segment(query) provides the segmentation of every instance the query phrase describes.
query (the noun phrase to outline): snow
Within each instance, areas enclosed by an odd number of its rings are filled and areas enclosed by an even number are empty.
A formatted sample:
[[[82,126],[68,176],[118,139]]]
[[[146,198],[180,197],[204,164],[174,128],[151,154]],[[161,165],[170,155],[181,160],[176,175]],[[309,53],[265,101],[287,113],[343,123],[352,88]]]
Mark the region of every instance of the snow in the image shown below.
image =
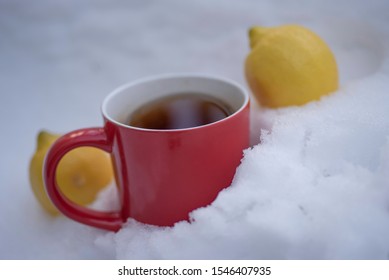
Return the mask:
[[[389,22],[387,1],[307,1],[228,1],[208,0],[190,1],[74,1],[22,1],[2,0],[0,6],[0,116],[2,157],[0,164],[0,259],[313,259],[389,259]],[[224,190],[211,205],[191,212],[191,222],[181,222],[170,228],[145,225],[130,219],[117,234],[78,224],[64,217],[51,218],[40,208],[31,191],[28,180],[28,163],[34,151],[36,134],[41,128],[62,133],[78,128],[101,125],[100,104],[110,91],[123,83],[154,74],[173,72],[201,72],[227,77],[247,86],[243,73],[243,61],[248,52],[247,28],[253,25],[273,26],[288,23],[298,23],[312,29],[327,41],[336,56],[340,72],[340,89],[333,94],[303,106],[273,110],[262,108],[253,102],[252,111],[251,148],[247,149],[230,187]],[[113,184],[98,197],[94,207],[109,209],[116,203]]]

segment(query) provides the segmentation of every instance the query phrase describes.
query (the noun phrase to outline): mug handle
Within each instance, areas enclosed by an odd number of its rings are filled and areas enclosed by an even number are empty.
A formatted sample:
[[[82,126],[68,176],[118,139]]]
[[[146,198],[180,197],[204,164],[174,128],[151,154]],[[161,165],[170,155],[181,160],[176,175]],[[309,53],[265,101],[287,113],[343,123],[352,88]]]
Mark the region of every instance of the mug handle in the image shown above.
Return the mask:
[[[59,138],[53,145],[46,156],[43,171],[43,176],[47,193],[53,203],[63,214],[72,219],[84,224],[108,230],[117,231],[120,229],[123,222],[120,212],[121,211],[105,212],[89,209],[79,205],[66,198],[60,190],[56,180],[56,171],[59,163],[62,157],[71,150],[83,146],[89,146],[101,149],[106,152],[110,153],[112,149],[111,145],[103,128],[86,128],[73,131],[66,134]]]

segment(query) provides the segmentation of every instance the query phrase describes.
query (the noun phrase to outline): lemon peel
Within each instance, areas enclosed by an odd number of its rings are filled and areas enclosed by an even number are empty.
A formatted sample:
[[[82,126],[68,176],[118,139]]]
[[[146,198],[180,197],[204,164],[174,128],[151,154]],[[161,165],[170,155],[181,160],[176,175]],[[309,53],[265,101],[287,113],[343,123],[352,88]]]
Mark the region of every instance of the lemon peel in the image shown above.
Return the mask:
[[[283,25],[276,27],[265,27],[255,26],[249,29],[249,34],[251,51],[248,55],[245,61],[245,75],[249,86],[254,96],[260,104],[267,107],[274,108],[296,105],[302,105],[314,100],[319,100],[322,96],[338,90],[338,71],[336,61],[332,52],[326,43],[316,34],[310,30],[300,25]]]

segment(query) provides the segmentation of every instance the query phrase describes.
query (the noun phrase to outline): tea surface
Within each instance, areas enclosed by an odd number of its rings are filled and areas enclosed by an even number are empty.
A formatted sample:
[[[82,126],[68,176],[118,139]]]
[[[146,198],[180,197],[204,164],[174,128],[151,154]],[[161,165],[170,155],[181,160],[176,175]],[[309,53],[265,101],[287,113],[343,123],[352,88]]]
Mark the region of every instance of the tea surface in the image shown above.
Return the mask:
[[[221,101],[211,96],[199,93],[180,93],[155,100],[142,106],[131,114],[127,123],[132,126],[149,129],[179,129],[200,126],[218,121],[230,115],[231,113],[231,109]]]

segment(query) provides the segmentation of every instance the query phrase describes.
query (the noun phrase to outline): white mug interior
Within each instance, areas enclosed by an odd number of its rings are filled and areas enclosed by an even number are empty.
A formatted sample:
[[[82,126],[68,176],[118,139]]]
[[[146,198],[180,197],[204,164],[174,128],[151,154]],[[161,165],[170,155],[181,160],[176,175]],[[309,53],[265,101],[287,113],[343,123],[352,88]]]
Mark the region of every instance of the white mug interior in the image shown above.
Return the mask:
[[[144,79],[123,85],[115,90],[104,99],[102,106],[102,114],[110,121],[122,126],[128,126],[127,121],[132,112],[144,105],[154,100],[178,93],[182,94],[189,93],[200,93],[208,95],[218,99],[225,103],[232,110],[232,114],[224,119],[226,119],[236,114],[246,106],[249,101],[249,96],[245,89],[235,82],[223,78],[211,76],[190,74],[171,74],[169,75],[162,75]]]

